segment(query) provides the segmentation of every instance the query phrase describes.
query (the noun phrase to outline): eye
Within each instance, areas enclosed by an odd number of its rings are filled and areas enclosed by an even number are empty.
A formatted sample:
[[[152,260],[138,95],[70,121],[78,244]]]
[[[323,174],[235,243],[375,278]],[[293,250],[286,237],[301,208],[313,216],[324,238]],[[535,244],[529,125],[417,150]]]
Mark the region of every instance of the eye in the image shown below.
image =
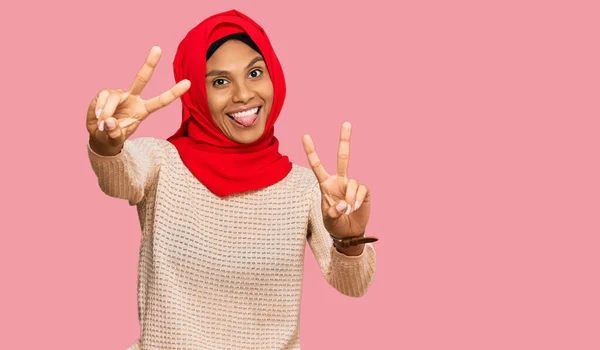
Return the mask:
[[[224,84],[228,83],[227,80],[220,78],[221,79],[216,79],[213,81],[213,85],[216,86],[226,85]]]
[[[263,72],[259,69],[254,69],[256,70],[252,70],[249,74],[250,77],[255,78],[261,75],[262,73]]]

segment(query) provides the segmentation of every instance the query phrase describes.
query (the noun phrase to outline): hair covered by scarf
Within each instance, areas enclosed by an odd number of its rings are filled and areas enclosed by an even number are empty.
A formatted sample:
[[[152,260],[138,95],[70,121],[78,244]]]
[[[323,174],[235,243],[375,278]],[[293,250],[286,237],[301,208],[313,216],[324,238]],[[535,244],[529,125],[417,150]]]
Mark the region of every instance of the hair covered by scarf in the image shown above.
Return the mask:
[[[279,61],[264,30],[250,18],[234,9],[208,17],[187,33],[179,45],[173,63],[175,82],[187,79],[192,83],[190,89],[180,97],[182,104],[182,122],[177,132],[168,139],[177,149],[182,160],[191,173],[214,194],[221,197],[251,190],[257,190],[274,184],[283,179],[291,171],[292,164],[287,157],[280,154],[278,149],[279,143],[274,134],[274,124],[278,118],[284,102],[286,93],[285,78]],[[207,51],[211,44],[229,35],[244,32],[255,43],[264,59],[272,81],[274,92],[273,104],[267,119],[263,135],[256,141],[250,144],[242,144],[229,139],[219,128],[213,119],[208,104],[205,81]]]

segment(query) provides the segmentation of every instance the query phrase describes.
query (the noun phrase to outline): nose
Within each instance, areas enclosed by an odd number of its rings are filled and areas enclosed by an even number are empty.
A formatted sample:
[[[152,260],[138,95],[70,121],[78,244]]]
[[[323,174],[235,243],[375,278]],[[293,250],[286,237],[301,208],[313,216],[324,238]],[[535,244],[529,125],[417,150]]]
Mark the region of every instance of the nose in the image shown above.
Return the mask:
[[[236,88],[233,97],[233,102],[237,102],[246,103],[251,100],[254,96],[254,91],[248,86],[246,81],[244,81],[244,82],[236,84]]]

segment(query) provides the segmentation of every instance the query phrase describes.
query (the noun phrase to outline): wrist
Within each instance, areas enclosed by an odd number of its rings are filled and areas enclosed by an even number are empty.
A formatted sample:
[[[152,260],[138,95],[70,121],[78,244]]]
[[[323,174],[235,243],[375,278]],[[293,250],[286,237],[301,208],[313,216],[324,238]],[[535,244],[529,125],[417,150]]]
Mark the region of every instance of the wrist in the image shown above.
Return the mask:
[[[99,143],[95,138],[90,136],[89,140],[89,144],[92,151],[101,156],[114,156],[120,153],[123,147],[123,145],[122,144],[118,146],[110,146],[103,144]]]
[[[348,256],[358,256],[362,254],[364,250],[364,244],[359,244],[359,245],[346,248],[340,247],[335,247],[338,252]]]

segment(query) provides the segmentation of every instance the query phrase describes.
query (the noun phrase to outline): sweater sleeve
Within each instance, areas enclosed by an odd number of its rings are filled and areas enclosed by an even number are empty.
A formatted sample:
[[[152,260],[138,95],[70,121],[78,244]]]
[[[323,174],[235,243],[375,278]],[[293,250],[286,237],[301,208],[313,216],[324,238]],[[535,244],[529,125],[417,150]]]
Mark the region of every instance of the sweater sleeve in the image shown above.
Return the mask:
[[[119,154],[112,156],[103,156],[96,153],[91,149],[88,141],[87,146],[88,154],[91,166],[98,179],[99,186],[104,193],[112,197],[128,200],[130,205],[136,205],[143,199],[148,188],[153,185],[157,178],[163,157],[162,148],[156,139],[148,137],[135,138],[137,139],[126,140],[124,146]]]
[[[312,200],[310,208],[308,227],[308,235],[307,240],[324,276],[328,283],[342,294],[353,297],[361,297],[366,293],[374,278],[375,272],[376,260],[375,249],[371,243],[365,244],[362,254],[358,256],[348,256],[338,251],[334,246],[331,238],[323,223],[321,207],[321,192],[318,183],[312,190],[311,196]]]

